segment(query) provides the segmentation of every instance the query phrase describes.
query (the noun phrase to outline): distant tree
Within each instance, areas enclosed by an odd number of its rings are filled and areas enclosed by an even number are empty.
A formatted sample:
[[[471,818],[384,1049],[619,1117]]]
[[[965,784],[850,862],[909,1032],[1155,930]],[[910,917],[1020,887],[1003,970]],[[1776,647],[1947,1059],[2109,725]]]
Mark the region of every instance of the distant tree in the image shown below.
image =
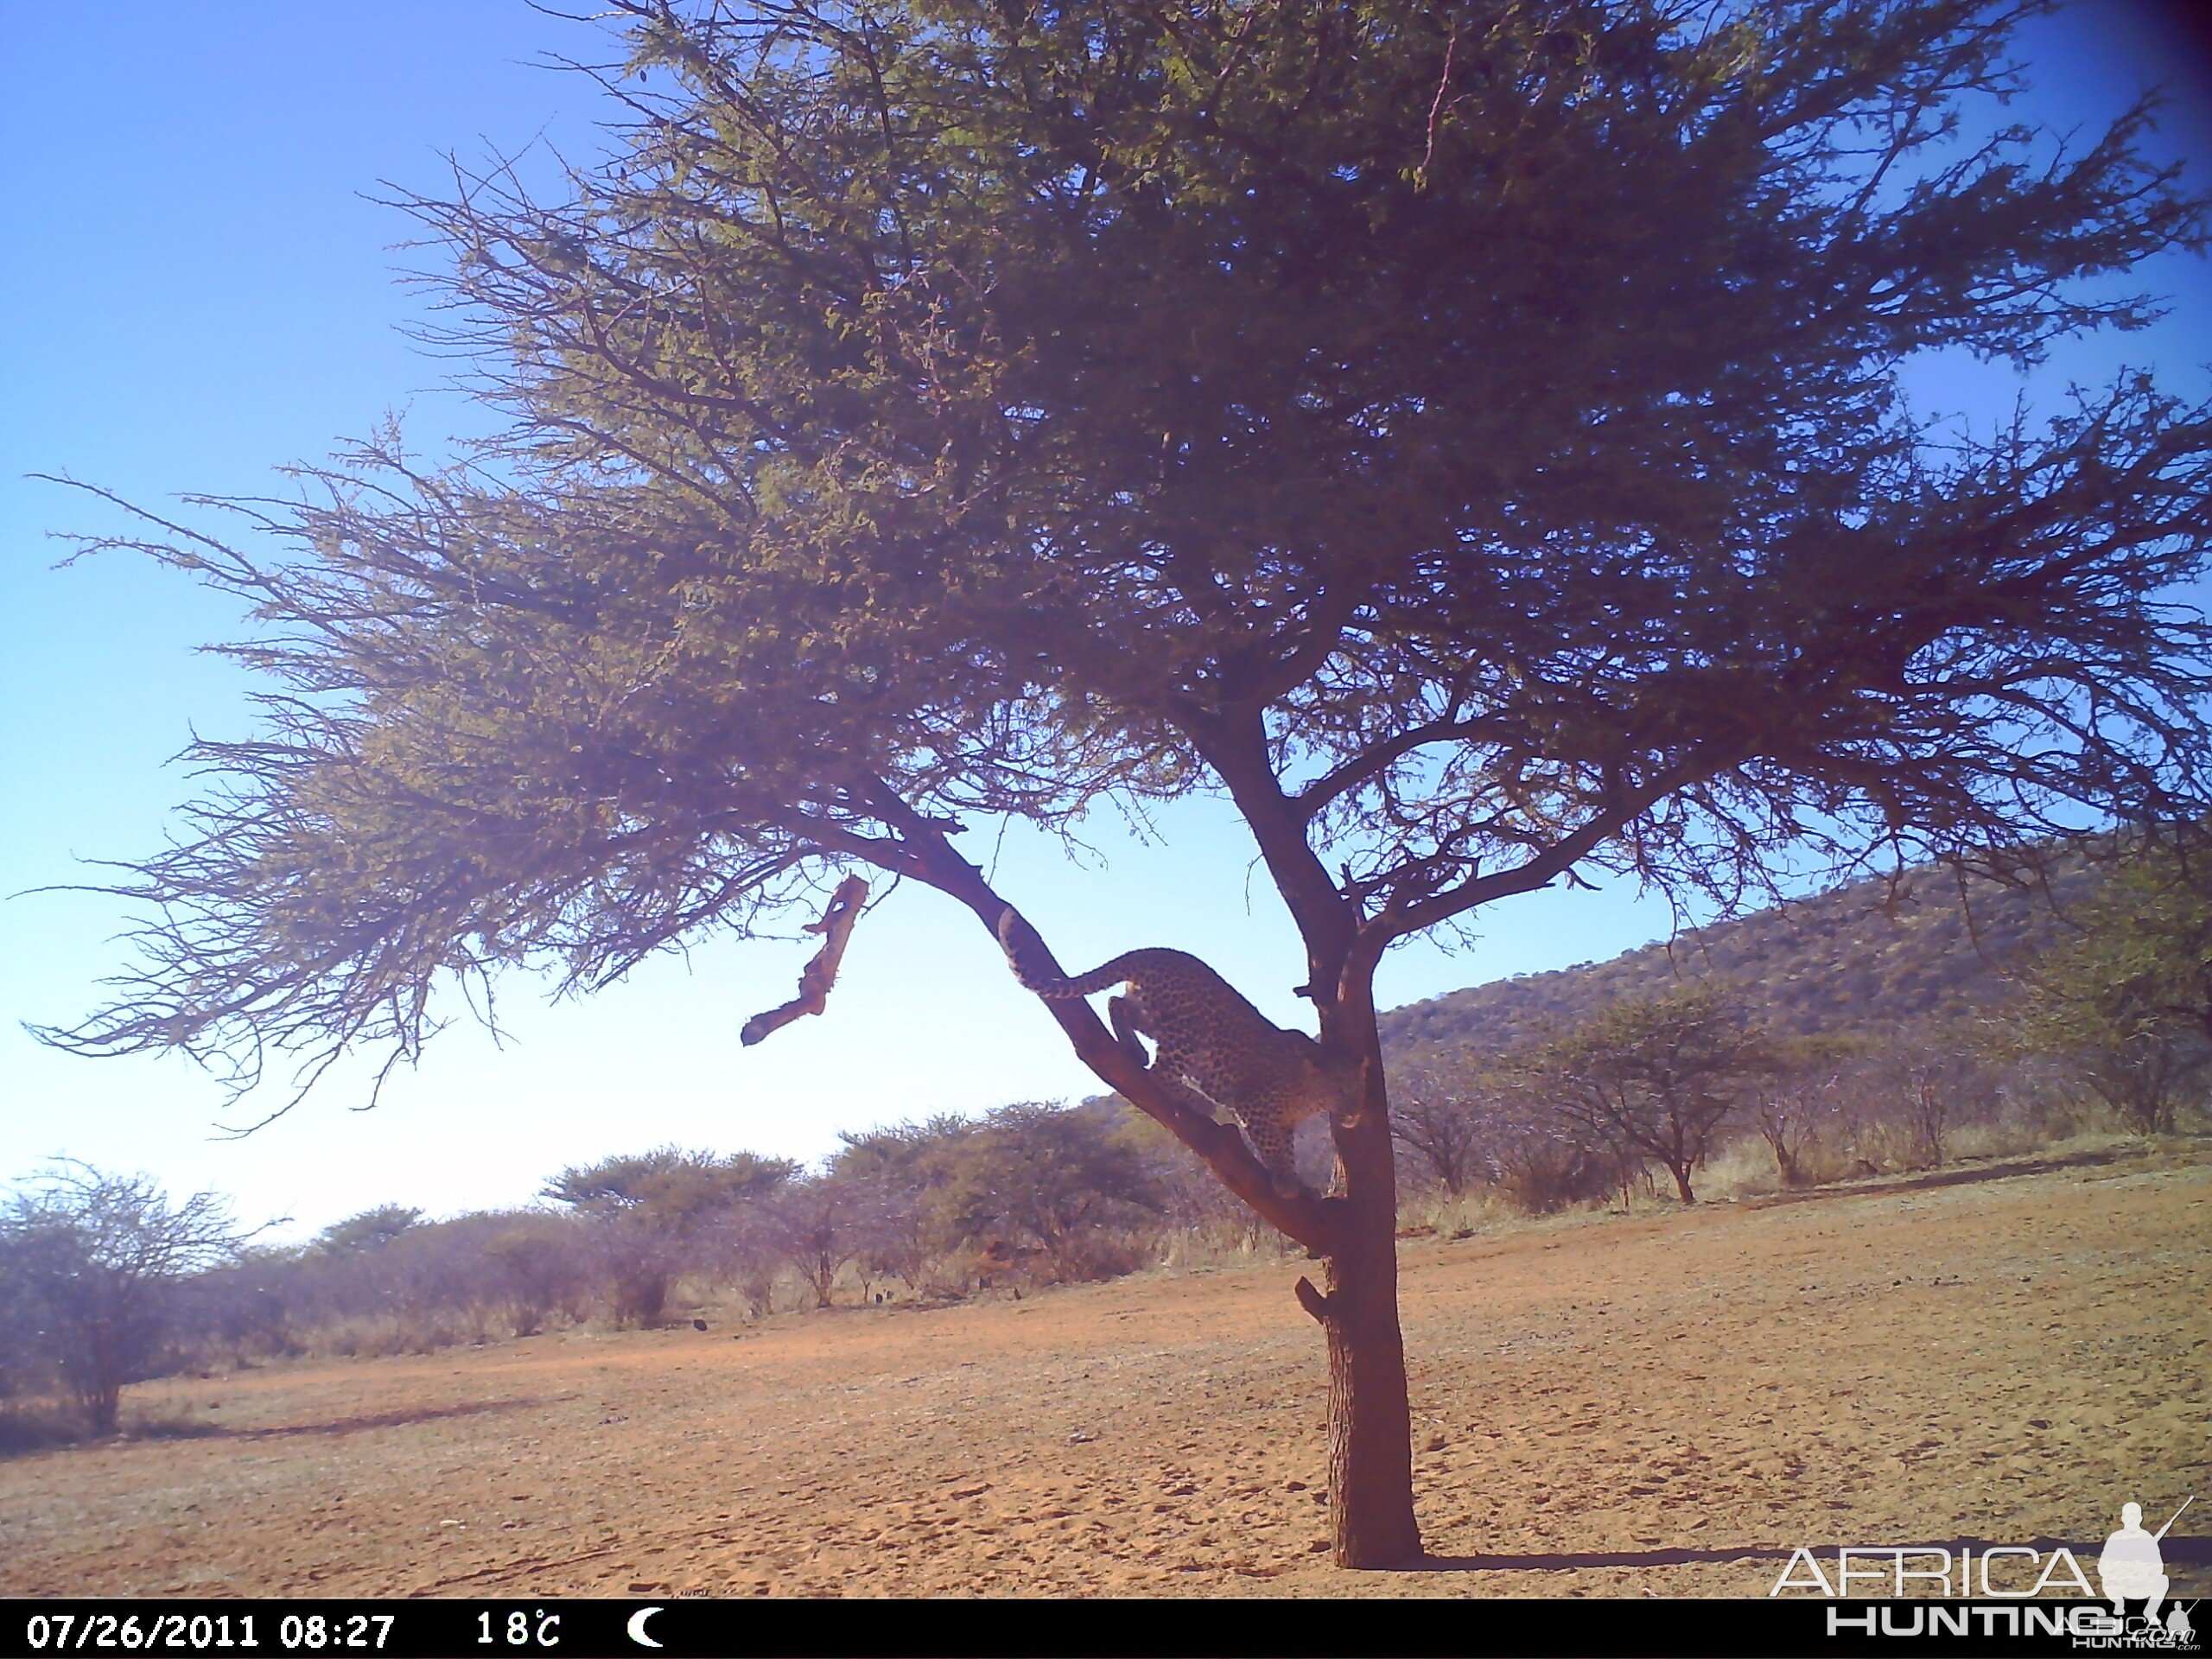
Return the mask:
[[[1401,1145],[1417,1158],[1434,1181],[1457,1198],[1478,1170],[1483,1140],[1483,1122],[1472,1095],[1478,1085],[1464,1061],[1459,1065],[1435,1065],[1402,1071],[1394,1087],[1392,1131]]]
[[[2174,844],[2139,849],[2097,897],[2088,921],[2089,949],[2101,938],[2109,976],[2127,982],[2126,995],[2212,1045],[2212,824],[2189,825]]]
[[[723,1155],[671,1146],[639,1154],[613,1157],[596,1164],[567,1168],[544,1184],[542,1195],[588,1214],[649,1214],[678,1231],[685,1230],[729,1205],[774,1192],[798,1174],[798,1166],[789,1160],[766,1158],[744,1151]]]
[[[304,1332],[327,1312],[327,1285],[318,1284],[315,1267],[327,1268],[334,1258],[296,1246],[248,1246],[240,1249],[231,1262],[195,1275],[186,1287],[184,1322],[193,1345],[211,1360],[236,1364],[303,1351]]]
[[[108,1173],[73,1162],[20,1189],[0,1212],[0,1243],[10,1267],[19,1307],[33,1319],[28,1345],[49,1357],[97,1433],[116,1429],[121,1389],[129,1383],[158,1374],[169,1352],[179,1292],[188,1279],[230,1261],[247,1237],[234,1224],[226,1202],[209,1192],[174,1203],[149,1176]]]
[[[1799,1188],[1814,1179],[1808,1158],[1826,1134],[1833,1134],[1843,1117],[1852,1069],[1865,1060],[1866,1039],[1854,1035],[1828,1034],[1780,1039],[1773,1044],[1770,1065],[1745,1077],[1751,1116],[1759,1134],[1775,1158],[1779,1177],[1785,1187]]]
[[[588,1258],[606,1294],[607,1312],[616,1325],[652,1327],[663,1323],[671,1294],[690,1257],[675,1234],[639,1212],[623,1212],[593,1217],[588,1232]]]
[[[517,1338],[537,1334],[556,1311],[577,1312],[587,1274],[581,1241],[573,1223],[559,1217],[528,1213],[494,1218],[493,1229],[482,1243],[483,1255],[493,1268],[490,1288],[504,1306]]]
[[[878,1193],[871,1185],[828,1174],[797,1179],[782,1185],[758,1211],[760,1224],[780,1258],[797,1273],[820,1309],[832,1306],[834,1287],[842,1271],[861,1256],[875,1229]]]
[[[1974,433],[1916,411],[1905,377],[1936,353],[2035,364],[2056,340],[2153,315],[2113,274],[2206,238],[2202,207],[2136,151],[2145,112],[2069,149],[2014,117],[1972,143],[1961,130],[2014,91],[2012,0],[1446,0],[1008,7],[967,0],[613,0],[630,30],[622,93],[641,117],[554,202],[527,200],[506,168],[414,206],[451,251],[450,312],[512,423],[479,467],[429,473],[382,441],[308,500],[243,508],[291,548],[269,556],[163,524],[151,550],[247,601],[262,631],[239,654],[276,682],[264,733],[197,751],[215,783],[190,836],[121,887],[149,906],[145,972],[65,1041],[92,1053],[181,1048],[239,1068],[424,1039],[438,983],[550,957],[575,988],[597,987],[692,934],[773,932],[853,868],[931,890],[1052,966],[959,837],[1014,819],[1064,832],[1090,808],[1205,792],[1234,807],[1298,931],[1334,1117],[1334,1191],[1279,1193],[1240,1135],[1074,1001],[1046,1009],[1100,1080],[1171,1129],[1244,1202],[1323,1261],[1298,1294],[1329,1344],[1331,1522],[1339,1564],[1376,1567],[1419,1553],[1395,1262],[1395,1148],[1373,987],[1385,950],[1593,865],[1726,902],[1829,859],[2003,861],[2090,811],[2189,819],[2208,809],[2212,628],[2161,596],[2202,569],[2212,530],[2212,419],[2132,372],[2055,416]]]
[[[1657,995],[1626,1000],[1586,1020],[1549,1047],[1543,1064],[1558,1087],[1559,1109],[1594,1136],[1628,1153],[1656,1160],[1669,1171],[1683,1205],[1694,1203],[1692,1174],[1707,1159],[1722,1127],[1748,1097],[1751,1082],[1770,1071],[1774,1063],[1770,1042],[1709,985],[1694,985]]]
[[[1263,1240],[1275,1236],[1260,1214],[1239,1200],[1203,1164],[1191,1158],[1173,1135],[1149,1116],[1122,1102],[1114,1138],[1137,1154],[1160,1206],[1159,1220],[1163,1231],[1187,1235],[1191,1241],[1250,1253],[1261,1249]]]
[[[962,1144],[979,1128],[978,1120],[949,1112],[922,1120],[861,1131],[840,1132],[840,1150],[833,1155],[830,1167],[841,1175],[856,1179],[883,1179],[918,1188],[941,1185]]]
[[[1616,1141],[1592,1133],[1586,1125],[1556,1107],[1556,1080],[1548,1072],[1541,1047],[1533,1047],[1502,1058],[1481,1098],[1483,1159],[1487,1176],[1518,1208],[1532,1215],[1550,1214],[1572,1204],[1597,1199],[1618,1188],[1625,1204],[1630,1184],[1643,1166],[1642,1156]]]
[[[925,1122],[841,1135],[842,1147],[829,1166],[834,1179],[868,1196],[867,1222],[856,1259],[870,1278],[892,1277],[918,1289],[936,1263],[961,1241],[950,1192],[963,1145],[978,1127],[971,1119],[944,1114]]]
[[[542,1188],[543,1196],[571,1207],[592,1222],[591,1243],[617,1324],[654,1325],[662,1319],[673,1283],[738,1207],[766,1202],[785,1189],[798,1174],[796,1163],[742,1152],[724,1155],[666,1146],[639,1154],[621,1156],[563,1170]]]
[[[1036,1242],[1063,1278],[1091,1277],[1103,1236],[1164,1209],[1164,1197],[1139,1150],[1116,1136],[1110,1110],[1022,1102],[995,1109],[965,1146],[950,1194],[963,1230],[970,1238],[982,1239],[995,1230]]]
[[[51,1362],[42,1350],[43,1323],[32,1294],[29,1260],[24,1249],[8,1227],[0,1224],[0,1407],[41,1383]]]
[[[1958,1123],[1986,1117],[1993,1112],[1999,1096],[1998,1077],[1981,1037],[1970,1030],[1940,1028],[1899,1035],[1877,1061],[1872,1070],[1910,1137],[1916,1163],[1940,1166],[1946,1161],[1951,1129]]]
[[[2070,1057],[2090,1089],[2125,1122],[2144,1133],[2171,1133],[2177,1108],[2212,1067],[2212,855],[2191,836],[2178,849],[2152,849],[2110,872],[2082,910],[2077,933],[2031,963],[2023,975],[2022,1035],[2030,1047]]]
[[[390,1242],[421,1221],[423,1212],[418,1208],[388,1204],[353,1216],[325,1228],[316,1237],[315,1247],[333,1254],[373,1249]]]

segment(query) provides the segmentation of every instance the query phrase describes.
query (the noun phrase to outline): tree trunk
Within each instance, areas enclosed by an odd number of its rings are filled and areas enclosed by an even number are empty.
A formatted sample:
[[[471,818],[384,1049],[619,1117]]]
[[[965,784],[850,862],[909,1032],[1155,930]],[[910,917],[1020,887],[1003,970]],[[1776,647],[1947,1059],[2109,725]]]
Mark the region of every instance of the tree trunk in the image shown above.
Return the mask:
[[[114,1435],[118,1426],[121,1382],[111,1368],[102,1365],[88,1386],[78,1389],[79,1402],[92,1432],[101,1436]]]
[[[1779,1179],[1785,1188],[1793,1190],[1802,1188],[1806,1183],[1803,1168],[1785,1135],[1769,1136],[1770,1147],[1776,1158]]]
[[[1690,1166],[1685,1162],[1669,1162],[1669,1168],[1677,1185],[1680,1200],[1686,1207],[1695,1203],[1691,1180]]]
[[[1362,1112],[1355,1122],[1333,1126],[1342,1177],[1344,1224],[1340,1244],[1325,1262],[1325,1295],[1301,1279],[1300,1300],[1325,1326],[1329,1359],[1328,1485],[1335,1564],[1347,1568],[1379,1568],[1402,1564],[1420,1556],[1422,1545],[1413,1507],[1408,1396],[1397,1304],[1395,1170],[1387,1116],[1387,1096],[1377,1050],[1370,1049]]]
[[[1325,1294],[1303,1277],[1296,1283],[1300,1304],[1325,1328],[1330,1363],[1328,1484],[1335,1563],[1349,1568],[1383,1568],[1419,1558],[1422,1545],[1414,1514],[1408,1402],[1396,1295],[1395,1147],[1371,990],[1372,961],[1358,970],[1328,971],[1342,961],[1315,954],[1309,964],[1314,986],[1337,985],[1338,995],[1318,1001],[1326,1044],[1353,1056],[1359,1110],[1332,1125],[1341,1173],[1340,1188],[1327,1198],[1280,1193],[1238,1130],[1182,1105],[1183,1085],[1153,1072],[1080,1001],[1060,998],[1046,1005],[1090,1069],[1191,1147],[1252,1210],[1323,1257]],[[1009,951],[1035,950],[1041,972],[1060,971],[1044,943],[941,838],[930,880],[963,900]]]

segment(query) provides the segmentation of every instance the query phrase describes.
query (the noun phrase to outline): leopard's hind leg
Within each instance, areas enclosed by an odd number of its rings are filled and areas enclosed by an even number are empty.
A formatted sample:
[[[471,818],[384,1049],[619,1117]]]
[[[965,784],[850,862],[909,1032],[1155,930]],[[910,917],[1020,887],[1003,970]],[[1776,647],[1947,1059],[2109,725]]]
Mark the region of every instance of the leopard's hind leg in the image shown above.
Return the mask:
[[[1295,1171],[1293,1126],[1273,1114],[1248,1119],[1240,1111],[1237,1115],[1254,1151],[1268,1173],[1277,1194],[1287,1198],[1296,1197],[1306,1189]]]
[[[1141,1068],[1149,1069],[1152,1061],[1142,1042],[1141,1007],[1131,997],[1115,995],[1108,999],[1107,1012],[1109,1024],[1117,1039]]]

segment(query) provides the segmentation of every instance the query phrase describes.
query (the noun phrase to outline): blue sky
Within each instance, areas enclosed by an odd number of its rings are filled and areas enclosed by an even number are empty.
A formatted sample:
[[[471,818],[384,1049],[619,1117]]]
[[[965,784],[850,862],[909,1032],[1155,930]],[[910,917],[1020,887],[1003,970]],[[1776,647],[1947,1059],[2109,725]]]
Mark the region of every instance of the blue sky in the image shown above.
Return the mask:
[[[444,151],[592,154],[601,109],[588,82],[536,66],[542,54],[600,55],[601,36],[513,0],[54,4],[0,3],[0,894],[99,878],[82,861],[150,850],[191,784],[169,761],[194,733],[241,735],[250,725],[242,676],[196,648],[239,630],[235,611],[182,578],[122,556],[55,569],[50,531],[112,529],[111,512],[25,474],[62,471],[157,507],[184,493],[270,493],[283,462],[318,459],[393,412],[425,448],[486,423],[400,332],[422,300],[397,280],[409,222],[372,200],[380,180],[435,189]],[[549,1007],[526,982],[506,991],[507,1046],[457,1026],[367,1114],[357,1077],[337,1077],[290,1115],[242,1141],[222,1134],[267,1106],[230,1113],[215,1084],[179,1059],[83,1060],[37,1046],[17,1022],[75,1019],[124,960],[118,906],[96,894],[40,892],[0,902],[0,1182],[61,1154],[233,1193],[249,1220],[289,1215],[296,1233],[385,1200],[452,1211],[525,1202],[556,1168],[665,1141],[817,1157],[846,1128],[930,1112],[1093,1092],[1047,1019],[1011,984],[988,938],[935,894],[903,891],[857,931],[831,1010],[748,1051],[735,1041],[746,1017],[790,995],[806,945],[715,944],[657,963],[593,1001]],[[1141,944],[1175,944],[1208,956],[1277,1020],[1297,1020],[1300,952],[1243,834],[1216,806],[1196,803],[1161,817],[1148,841],[1101,823],[1080,866],[1031,836],[1008,836],[997,874],[1073,966]],[[2096,124],[2149,81],[2177,80],[2177,102],[2157,148],[2190,157],[2201,188],[2212,153],[2212,92],[2180,28],[2123,0],[2087,0],[2033,29],[2037,117],[2064,128]],[[1618,890],[1544,893],[1484,913],[1478,944],[1455,957],[1424,944],[1393,955],[1381,976],[1385,1003],[1614,954],[1669,931],[1666,906]],[[2152,334],[2095,343],[2053,365],[2044,388],[2146,362],[2177,389],[2202,388],[2212,353],[2212,279],[2202,261],[2175,261],[2148,275],[2176,309]],[[2018,385],[2007,371],[1963,372],[1925,384],[1931,402],[1971,410],[2008,402]]]

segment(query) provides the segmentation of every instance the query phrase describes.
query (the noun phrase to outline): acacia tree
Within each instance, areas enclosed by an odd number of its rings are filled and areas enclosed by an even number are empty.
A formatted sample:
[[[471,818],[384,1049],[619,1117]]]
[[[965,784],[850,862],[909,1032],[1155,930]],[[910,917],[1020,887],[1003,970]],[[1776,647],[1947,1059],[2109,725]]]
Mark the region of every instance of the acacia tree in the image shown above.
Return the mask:
[[[961,1242],[951,1191],[967,1147],[978,1130],[975,1121],[953,1114],[941,1114],[926,1120],[839,1135],[843,1145],[828,1164],[831,1179],[867,1193],[871,1217],[861,1247],[861,1264],[873,1276],[897,1278],[917,1292],[926,1283],[931,1264]]]
[[[1751,1110],[1757,1130],[1774,1157],[1779,1179],[1785,1187],[1796,1189],[1813,1183],[1808,1156],[1819,1146],[1823,1129],[1832,1130],[1841,1114],[1849,1071],[1863,1061],[1864,1040],[1855,1036],[1824,1033],[1778,1039],[1771,1046],[1771,1066],[1748,1077]]]
[[[994,1110],[965,1144],[947,1195],[965,1236],[976,1241],[998,1230],[1033,1238],[1062,1278],[1095,1277],[1103,1231],[1137,1219],[1155,1217],[1166,1209],[1166,1198],[1139,1147],[1114,1134],[1117,1109],[1018,1102]]]
[[[114,1433],[122,1390],[126,1384],[156,1375],[175,1333],[177,1296],[185,1281],[230,1262],[251,1235],[237,1228],[223,1199],[207,1192],[173,1202],[149,1176],[110,1173],[66,1161],[37,1183],[19,1189],[0,1211],[0,1246],[17,1290],[16,1319],[30,1319],[32,1329],[10,1331],[9,1341],[54,1366],[98,1434]]]
[[[1044,7],[963,0],[620,0],[629,57],[601,78],[634,115],[610,156],[542,201],[497,167],[412,206],[450,255],[451,340],[476,355],[510,426],[470,467],[425,471],[384,442],[284,504],[240,505],[289,556],[176,526],[125,539],[251,599],[266,626],[236,654],[278,682],[260,736],[198,751],[219,778],[193,837],[120,885],[160,907],[138,977],[66,1040],[93,1053],[175,1047],[255,1067],[380,1042],[414,1053],[438,982],[547,957],[589,988],[701,929],[761,929],[856,867],[933,888],[995,932],[1009,910],[959,837],[1009,816],[1057,830],[1098,804],[1208,791],[1234,805],[1301,936],[1324,1054],[1345,1091],[1330,1192],[1277,1193],[1239,1135],[1071,1001],[1047,1007],[1091,1071],[1185,1141],[1240,1198],[1323,1261],[1300,1300],[1327,1332],[1335,1559],[1374,1567],[1418,1550],[1395,1280],[1392,1136],[1371,983],[1384,950],[1592,864],[1728,897],[1808,855],[1993,859],[2092,810],[2188,817],[2205,802],[2204,626],[2158,598],[2202,567],[2210,499],[2207,415],[2132,375],[2055,419],[1969,436],[1916,424],[1898,376],[1920,353],[1952,349],[2031,365],[2055,338],[2152,315],[2102,276],[2205,236],[2201,208],[2134,153],[2143,111],[2075,151],[2014,124],[1969,139],[1955,114],[2013,87],[2008,0],[1248,0]]]
[[[799,1171],[792,1161],[741,1152],[724,1155],[670,1146],[563,1170],[541,1189],[543,1196],[571,1207],[594,1224],[594,1237],[617,1323],[658,1324],[675,1281],[704,1248],[710,1234],[736,1211],[772,1199],[790,1185]]]
[[[1721,1127],[1751,1095],[1750,1084],[1776,1067],[1770,1043],[1709,983],[1649,996],[1626,999],[1593,1015],[1547,1049],[1538,1063],[1559,1089],[1558,1109],[1620,1157],[1624,1169],[1631,1160],[1657,1159],[1673,1176],[1681,1204],[1693,1204],[1693,1173],[1704,1162]]]
[[[358,1213],[324,1228],[315,1238],[315,1248],[334,1256],[376,1250],[422,1222],[424,1214],[419,1207],[387,1204]]]
[[[5,1408],[16,1395],[29,1393],[51,1366],[50,1357],[40,1350],[43,1328],[30,1282],[31,1253],[12,1236],[11,1230],[0,1225],[0,1431],[6,1427]]]
[[[1901,1039],[1874,1068],[1874,1077],[1910,1135],[1913,1155],[1927,1166],[1940,1167],[1946,1161],[1950,1132],[1958,1122],[1990,1116],[1999,1099],[1999,1080],[1985,1052],[1986,1039],[1970,1028],[1938,1028]]]
[[[2079,931],[2031,965],[2024,973],[2021,1032],[2030,1046],[2071,1057],[2094,1093],[2125,1122],[2145,1133],[2171,1132],[2180,1097],[2212,1063],[2212,854],[2198,844],[2202,829],[2176,847],[2136,849],[2103,879],[2079,918]]]
[[[1432,1064],[1401,1073],[1393,1090],[1392,1130],[1399,1143],[1424,1165],[1437,1184],[1452,1197],[1459,1197],[1478,1169],[1485,1144],[1484,1117],[1474,1102],[1484,1084],[1465,1056],[1450,1061]]]

